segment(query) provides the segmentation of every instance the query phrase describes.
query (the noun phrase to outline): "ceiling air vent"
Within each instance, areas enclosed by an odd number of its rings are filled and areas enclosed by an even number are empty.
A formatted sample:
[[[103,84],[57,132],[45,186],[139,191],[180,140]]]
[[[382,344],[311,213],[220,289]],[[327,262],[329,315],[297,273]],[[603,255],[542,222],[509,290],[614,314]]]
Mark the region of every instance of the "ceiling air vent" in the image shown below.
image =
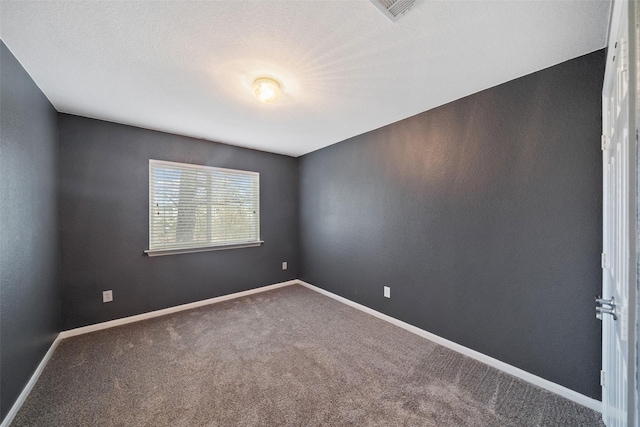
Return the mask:
[[[395,22],[400,18],[415,4],[416,0],[370,0],[380,11],[392,21]]]

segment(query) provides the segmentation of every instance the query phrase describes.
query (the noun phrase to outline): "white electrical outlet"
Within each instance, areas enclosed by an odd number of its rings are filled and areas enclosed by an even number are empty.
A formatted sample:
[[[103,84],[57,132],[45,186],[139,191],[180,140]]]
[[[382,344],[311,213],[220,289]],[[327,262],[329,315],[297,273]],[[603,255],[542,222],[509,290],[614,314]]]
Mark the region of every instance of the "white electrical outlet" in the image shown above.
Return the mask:
[[[287,270],[288,267],[288,263],[286,262],[282,262],[282,270]]]
[[[112,302],[113,300],[113,291],[111,290],[106,290],[108,291],[103,291],[103,303]]]
[[[385,286],[383,287],[384,291],[384,297],[389,298],[390,298],[390,287]]]

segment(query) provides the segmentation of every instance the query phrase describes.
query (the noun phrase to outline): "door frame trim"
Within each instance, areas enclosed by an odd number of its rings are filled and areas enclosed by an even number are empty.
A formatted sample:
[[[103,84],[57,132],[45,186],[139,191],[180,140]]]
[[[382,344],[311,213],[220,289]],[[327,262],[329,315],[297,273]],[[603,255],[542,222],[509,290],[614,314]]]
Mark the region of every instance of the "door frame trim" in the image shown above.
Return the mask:
[[[628,374],[631,390],[629,394],[628,419],[631,426],[640,424],[639,379],[640,363],[639,358],[638,313],[640,309],[640,284],[639,280],[640,260],[638,256],[638,247],[640,247],[640,222],[639,211],[640,191],[639,182],[640,160],[638,156],[638,129],[640,109],[640,68],[639,64],[640,6],[637,1],[630,1],[628,13],[629,43],[629,116],[630,141],[634,142],[630,145],[630,175],[632,179],[631,185],[630,214],[631,221],[630,276],[629,297],[630,303],[628,316],[629,320],[628,328],[630,340],[630,359]]]

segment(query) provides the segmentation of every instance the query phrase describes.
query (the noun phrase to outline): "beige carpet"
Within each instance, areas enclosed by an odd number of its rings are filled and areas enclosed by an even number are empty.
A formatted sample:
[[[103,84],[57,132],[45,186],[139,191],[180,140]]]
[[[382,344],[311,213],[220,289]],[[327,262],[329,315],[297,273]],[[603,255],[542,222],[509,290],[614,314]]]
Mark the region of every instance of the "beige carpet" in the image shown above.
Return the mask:
[[[12,425],[21,426],[322,426],[601,426],[599,414],[300,286],[296,285],[243,298],[63,340]]]

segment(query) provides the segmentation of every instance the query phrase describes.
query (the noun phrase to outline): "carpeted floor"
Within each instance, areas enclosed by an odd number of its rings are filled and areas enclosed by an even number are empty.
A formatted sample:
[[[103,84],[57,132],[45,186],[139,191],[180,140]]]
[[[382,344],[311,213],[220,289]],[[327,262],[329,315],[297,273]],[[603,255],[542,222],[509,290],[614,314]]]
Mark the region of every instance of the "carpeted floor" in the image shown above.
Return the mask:
[[[599,414],[310,290],[295,285],[247,297],[63,340],[11,426],[345,426],[601,426]]]

